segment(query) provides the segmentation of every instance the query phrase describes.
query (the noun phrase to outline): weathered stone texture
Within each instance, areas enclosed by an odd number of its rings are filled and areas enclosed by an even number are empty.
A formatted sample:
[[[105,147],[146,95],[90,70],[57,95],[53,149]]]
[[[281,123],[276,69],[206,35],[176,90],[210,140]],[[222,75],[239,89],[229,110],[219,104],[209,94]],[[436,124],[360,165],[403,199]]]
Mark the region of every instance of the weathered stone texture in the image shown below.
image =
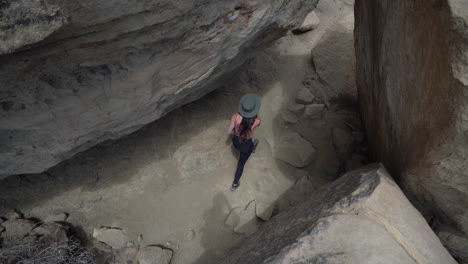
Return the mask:
[[[246,264],[285,263],[319,263],[323,264],[342,263],[354,264],[377,263],[448,263],[456,263],[421,215],[411,204],[381,164],[373,164],[347,174],[331,184],[320,189],[306,201],[299,205],[274,217],[258,231],[244,241],[228,256],[218,263],[225,264],[242,263]]]
[[[355,37],[356,43],[357,73],[360,107],[366,130],[370,147],[375,159],[382,161],[403,188],[434,212],[439,219],[455,226],[468,235],[468,52],[468,2],[463,0],[448,0],[412,1],[400,0],[390,1],[358,0],[355,7],[356,25]]]
[[[300,24],[308,13],[315,7],[317,1],[299,0],[288,1],[282,0],[264,1],[196,0],[184,1],[162,0],[100,1],[49,0],[45,1],[1,1],[2,9],[0,27],[7,27],[0,37],[0,71],[0,177],[15,174],[40,172],[77,153],[104,140],[117,138],[161,117],[171,110],[199,98],[215,88],[221,77],[238,68],[258,51]],[[34,22],[30,24],[20,23],[23,16]],[[21,10],[21,14],[10,10]]]

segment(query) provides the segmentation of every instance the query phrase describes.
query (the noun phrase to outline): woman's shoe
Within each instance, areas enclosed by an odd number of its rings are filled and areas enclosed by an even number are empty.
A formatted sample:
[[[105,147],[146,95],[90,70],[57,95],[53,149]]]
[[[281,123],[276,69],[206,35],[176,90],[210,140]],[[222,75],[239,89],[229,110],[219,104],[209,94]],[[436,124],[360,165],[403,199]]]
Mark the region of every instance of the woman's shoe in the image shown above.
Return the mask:
[[[254,139],[253,142],[253,147],[252,152],[255,153],[258,143],[259,145],[259,140],[258,139]]]
[[[231,189],[231,191],[235,191],[239,186],[241,184],[234,185],[236,184],[232,184]]]

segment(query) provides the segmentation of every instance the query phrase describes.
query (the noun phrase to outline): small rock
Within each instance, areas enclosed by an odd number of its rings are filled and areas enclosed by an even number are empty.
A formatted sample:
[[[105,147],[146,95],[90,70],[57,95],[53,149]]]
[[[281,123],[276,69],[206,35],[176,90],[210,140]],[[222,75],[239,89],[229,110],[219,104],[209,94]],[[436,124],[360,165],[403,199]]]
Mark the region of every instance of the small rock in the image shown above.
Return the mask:
[[[2,224],[5,220],[6,222],[6,219],[2,217],[0,217],[0,224]]]
[[[285,111],[281,113],[281,116],[284,122],[287,123],[292,124],[296,124],[298,121],[298,117],[293,114],[292,113],[288,111]]]
[[[5,228],[6,227],[0,226],[0,233],[4,232]]]
[[[248,210],[246,209],[241,213],[238,225],[233,229],[236,233],[240,234],[244,234],[248,236],[258,230],[258,222],[255,210]]]
[[[239,207],[237,207],[233,209],[232,210],[225,222],[225,225],[230,227],[234,227],[237,226],[240,220],[240,215],[243,210]]]
[[[304,104],[309,104],[313,102],[315,98],[315,96],[311,93],[309,89],[305,88],[302,88],[297,95],[296,100],[297,103]]]
[[[61,214],[56,214],[47,216],[45,219],[46,222],[59,222],[66,221],[68,218],[68,214],[66,213],[59,213]]]
[[[172,258],[173,253],[171,250],[160,248],[162,247],[154,246],[147,246],[139,251],[137,259],[139,264],[169,264]]]
[[[4,245],[10,245],[15,244],[19,242],[25,237],[29,234],[29,233],[35,226],[35,222],[31,220],[27,219],[11,219],[13,220],[8,220],[2,223],[2,225],[5,229],[2,234],[3,241]]]
[[[108,245],[114,249],[122,249],[126,247],[126,244],[128,240],[128,238],[126,234],[123,230],[117,228],[103,227],[101,228],[94,228],[93,233],[93,237],[99,241]]]
[[[294,30],[293,29],[293,34],[302,34],[315,29],[319,26],[320,22],[320,20],[315,11],[313,11],[307,15],[304,21],[301,26]]]
[[[298,115],[302,114],[304,110],[305,106],[302,104],[292,104],[288,106],[288,110],[292,113]]]
[[[36,236],[40,236],[42,241],[46,242],[48,244],[67,242],[69,241],[69,239],[67,235],[69,229],[68,227],[55,222],[47,222],[35,228],[31,231],[31,234]]]
[[[310,164],[315,157],[315,148],[306,140],[296,133],[291,133],[288,135],[277,138],[275,143],[273,156],[278,159],[283,161],[295,167],[301,168],[306,166]]]
[[[8,215],[7,219],[11,220],[24,218],[24,215],[21,213],[17,211],[11,211]]]
[[[324,109],[324,104],[310,104],[312,105],[307,105],[305,108],[304,115],[311,119],[318,119],[322,118],[323,113]]]
[[[337,150],[341,157],[349,157],[352,151],[354,144],[354,137],[347,131],[343,129],[339,128],[334,128],[332,134],[333,132],[333,140],[336,151]]]
[[[140,234],[137,239],[138,243],[141,243],[143,240],[143,236],[144,235]]]
[[[272,204],[262,203],[260,202],[256,204],[256,216],[265,221],[269,220],[271,218],[273,211],[274,206]]]

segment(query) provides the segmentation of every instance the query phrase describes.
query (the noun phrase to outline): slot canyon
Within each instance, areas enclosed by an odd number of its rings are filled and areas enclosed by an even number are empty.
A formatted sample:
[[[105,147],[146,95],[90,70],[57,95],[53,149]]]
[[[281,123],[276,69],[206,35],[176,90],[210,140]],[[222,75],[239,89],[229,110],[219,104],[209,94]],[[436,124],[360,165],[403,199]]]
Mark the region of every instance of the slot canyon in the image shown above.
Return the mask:
[[[43,264],[277,264],[358,264],[369,263],[468,264],[468,1],[464,0],[216,0],[122,0],[104,1],[82,0],[0,0],[0,263]],[[246,115],[244,98],[259,98],[253,118]],[[251,140],[243,137],[245,120],[250,123]],[[247,144],[252,144],[244,168],[241,162]],[[243,172],[237,186],[234,177],[242,166]]]

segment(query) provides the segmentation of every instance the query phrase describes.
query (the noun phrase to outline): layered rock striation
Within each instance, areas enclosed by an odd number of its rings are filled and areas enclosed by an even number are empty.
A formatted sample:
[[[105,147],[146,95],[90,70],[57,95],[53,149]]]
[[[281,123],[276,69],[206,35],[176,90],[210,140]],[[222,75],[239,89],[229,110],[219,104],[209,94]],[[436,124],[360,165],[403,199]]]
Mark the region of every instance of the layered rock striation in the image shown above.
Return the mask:
[[[167,0],[149,1],[143,0],[100,2],[89,0],[81,1],[36,0],[32,1],[2,1],[0,11],[0,25],[2,32],[0,36],[0,177],[17,174],[41,172],[83,150],[105,140],[117,138],[161,117],[171,110],[201,97],[219,85],[222,77],[238,68],[258,51],[300,24],[308,13],[316,6],[317,1],[296,0],[252,1],[217,1],[211,0],[171,1]]]
[[[461,0],[401,1],[387,1],[357,0],[355,8],[356,26],[355,34],[357,65],[357,79],[360,109],[368,138],[370,149],[375,159],[382,161],[403,188],[437,216],[437,222],[458,228],[457,237],[468,234],[468,61],[468,2]],[[459,240],[442,239],[453,252],[459,252],[460,244],[449,242]],[[468,248],[466,241],[463,248]]]

